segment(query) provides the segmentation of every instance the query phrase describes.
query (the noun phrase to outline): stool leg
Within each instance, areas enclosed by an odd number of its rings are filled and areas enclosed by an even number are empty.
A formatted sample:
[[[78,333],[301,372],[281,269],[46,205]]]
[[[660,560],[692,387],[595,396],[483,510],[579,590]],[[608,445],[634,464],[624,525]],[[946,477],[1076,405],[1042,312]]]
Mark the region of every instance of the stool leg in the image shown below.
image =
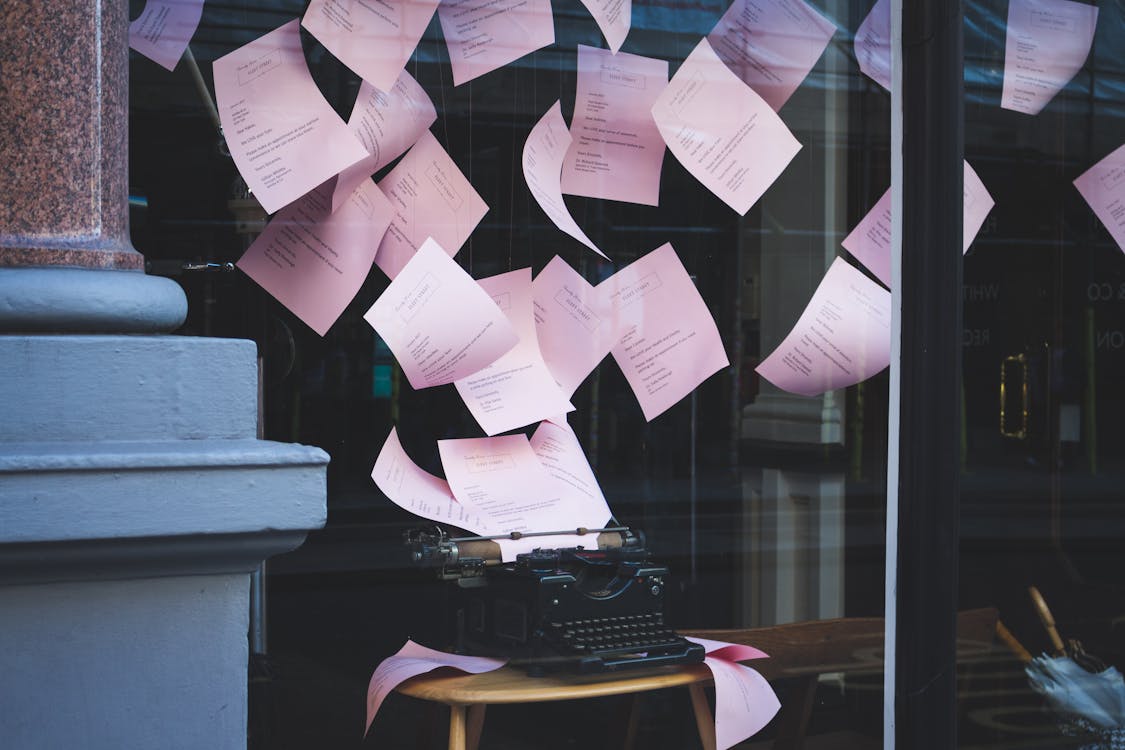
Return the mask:
[[[691,684],[689,689],[693,710],[701,742],[704,750],[716,750],[717,745],[715,732],[714,719],[702,686],[698,684]]]
[[[465,706],[459,705],[450,705],[450,711],[449,750],[467,750],[466,743],[466,710]]]
[[[638,730],[641,707],[641,693],[634,693],[630,698],[630,705],[626,728],[622,746],[623,750],[633,750],[636,740],[637,729]]]
[[[468,711],[467,726],[467,750],[477,750],[484,723],[486,704],[476,704],[469,707]]]

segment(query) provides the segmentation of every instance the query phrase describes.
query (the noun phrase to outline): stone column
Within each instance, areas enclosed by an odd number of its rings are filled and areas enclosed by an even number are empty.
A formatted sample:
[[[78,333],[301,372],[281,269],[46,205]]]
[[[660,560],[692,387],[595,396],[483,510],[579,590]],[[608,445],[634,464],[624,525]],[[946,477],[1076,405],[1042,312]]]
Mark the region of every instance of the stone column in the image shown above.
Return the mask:
[[[127,3],[117,0],[6,0],[0,4],[0,73],[5,94],[0,112],[0,331],[43,331],[154,332],[175,330],[186,317],[186,299],[178,285],[167,279],[144,275],[143,257],[130,246],[128,219],[128,80]]]
[[[246,747],[249,574],[264,558],[296,546],[325,520],[325,454],[317,448],[257,440],[257,357],[253,342],[167,335],[186,318],[186,300],[178,284],[144,274],[143,259],[129,243],[127,191],[127,4],[116,0],[4,0],[0,8],[0,298],[0,747],[10,750],[49,748],[203,748],[229,750]]]

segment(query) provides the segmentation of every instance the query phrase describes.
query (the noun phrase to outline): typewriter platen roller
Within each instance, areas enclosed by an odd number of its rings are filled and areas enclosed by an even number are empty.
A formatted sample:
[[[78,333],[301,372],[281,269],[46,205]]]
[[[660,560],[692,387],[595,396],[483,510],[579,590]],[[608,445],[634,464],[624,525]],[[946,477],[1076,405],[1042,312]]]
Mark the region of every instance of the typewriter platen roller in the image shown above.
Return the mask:
[[[594,673],[702,661],[704,648],[675,634],[663,621],[668,567],[651,561],[642,535],[623,526],[584,531],[598,540],[596,547],[542,548],[517,556],[516,562],[502,563],[493,537],[455,537],[440,529],[408,532],[407,539],[414,562],[437,571],[441,579],[457,581],[455,631],[456,649],[467,653],[504,656],[533,673],[560,670]]]

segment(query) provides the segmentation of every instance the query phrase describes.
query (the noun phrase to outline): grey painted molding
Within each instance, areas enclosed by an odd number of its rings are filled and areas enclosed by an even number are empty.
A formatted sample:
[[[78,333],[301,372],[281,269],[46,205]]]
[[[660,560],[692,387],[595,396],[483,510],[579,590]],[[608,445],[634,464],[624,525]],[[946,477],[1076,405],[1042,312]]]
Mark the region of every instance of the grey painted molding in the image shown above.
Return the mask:
[[[322,526],[325,520],[325,467],[329,459],[323,451],[312,447],[253,440],[229,441],[200,441],[111,444],[0,444],[0,544],[212,534],[233,534],[283,530],[306,530]]]
[[[186,298],[180,286],[171,280],[134,271],[109,271],[59,267],[0,267],[0,332],[54,332],[157,333],[173,331],[184,322],[187,312]]]
[[[238,439],[256,436],[257,382],[256,346],[253,341],[175,336],[75,335],[0,335],[0,453],[4,442],[63,441],[80,442],[129,440],[138,441],[212,438]]]

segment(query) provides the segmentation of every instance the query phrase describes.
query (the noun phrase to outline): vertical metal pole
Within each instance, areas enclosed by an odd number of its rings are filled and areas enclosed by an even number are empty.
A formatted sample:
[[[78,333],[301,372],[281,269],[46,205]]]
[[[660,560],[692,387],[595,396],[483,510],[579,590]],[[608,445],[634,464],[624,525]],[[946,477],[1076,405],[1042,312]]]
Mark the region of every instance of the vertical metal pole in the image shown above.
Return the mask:
[[[265,577],[266,573],[266,563],[264,560],[251,575],[250,583],[249,646],[252,655],[265,655],[267,648],[267,610]],[[264,399],[263,358],[259,355],[257,362],[258,368],[257,421],[257,439],[264,439]]]
[[[895,565],[894,628],[905,637],[894,640],[894,731],[894,746],[903,750],[945,750],[956,747],[956,618],[958,587],[960,413],[963,160],[962,8],[960,0],[898,0],[895,12],[901,35],[893,45],[896,66],[893,109],[900,119],[892,129],[892,159],[900,160],[892,172],[893,218],[898,245],[892,263],[893,307],[898,317],[897,359],[892,357],[892,403],[897,405],[897,551],[887,566]]]
[[[266,564],[264,561],[251,575],[250,594],[250,652],[255,655],[265,655],[267,650],[266,590],[265,584]]]
[[[693,389],[690,394],[689,457],[689,552],[690,562],[690,579],[692,584],[697,583],[697,526],[698,506],[697,479],[697,389]],[[697,276],[689,275],[693,284],[697,284]]]
[[[697,469],[697,393],[694,389],[690,396],[690,486],[689,490],[690,526],[690,540],[689,544],[690,554],[690,569],[691,581],[694,585],[697,581],[697,518],[698,512]]]

